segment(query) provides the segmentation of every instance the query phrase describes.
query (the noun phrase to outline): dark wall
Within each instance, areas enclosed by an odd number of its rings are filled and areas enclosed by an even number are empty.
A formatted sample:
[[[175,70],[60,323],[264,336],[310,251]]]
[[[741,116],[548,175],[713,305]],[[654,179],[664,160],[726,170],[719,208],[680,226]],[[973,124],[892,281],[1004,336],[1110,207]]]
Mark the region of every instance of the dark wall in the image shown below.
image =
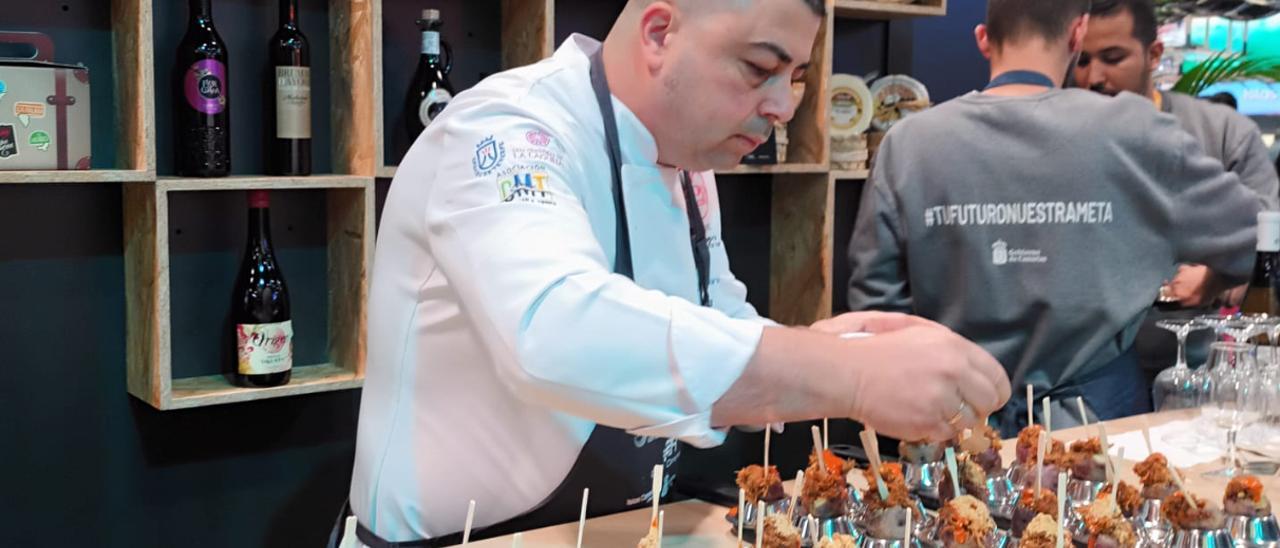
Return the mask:
[[[162,413],[128,396],[125,386],[125,324],[120,185],[0,186],[0,404],[0,519],[0,546],[314,546],[322,541],[350,480],[358,390]],[[216,368],[217,331],[245,233],[241,192],[177,197],[173,214],[175,369],[184,374],[207,374]],[[972,48],[971,30],[983,2],[953,2],[947,19],[886,23],[841,22],[837,26],[836,68],[858,74],[879,71],[908,72],[926,81],[938,100],[978,87],[985,81],[985,67]],[[94,73],[95,164],[110,166],[112,143],[110,64],[105,2],[79,0],[57,3],[25,2],[0,19],[5,30],[41,30],[56,35],[60,60],[89,62]],[[725,177],[721,183],[727,245],[735,269],[750,289],[752,302],[766,312],[768,299],[770,182],[766,177]],[[311,192],[274,193],[273,225],[285,273],[302,309],[324,316],[323,226],[306,213],[322,206],[323,195]],[[476,46],[458,54],[454,84],[471,83],[497,67],[489,36],[475,27],[466,0],[444,0],[447,39]],[[761,435],[735,435],[716,453],[687,452],[686,477],[731,480],[731,469],[759,459]],[[598,36],[608,29],[608,14],[590,18],[592,0],[561,0],[559,32],[579,29]],[[806,425],[794,425],[775,440],[775,459],[790,476],[803,463],[809,444]],[[837,296],[844,281],[838,274],[860,183],[847,182],[837,187]],[[224,38],[249,53],[271,26],[261,21],[246,23],[221,23]],[[174,19],[184,12],[181,0],[157,0],[156,39],[174,43]],[[408,79],[403,35],[387,56],[386,67],[400,67],[387,81],[389,118],[395,116],[395,78]],[[305,0],[304,26],[315,49],[325,44],[322,0]],[[261,0],[219,0],[218,14],[274,19]],[[323,321],[299,328],[299,353],[314,358],[325,343]],[[261,121],[247,109],[235,130],[250,135],[261,130]],[[261,161],[249,144],[236,171],[253,170]],[[836,424],[832,442],[853,442],[852,425]],[[399,0],[384,0],[392,13],[411,12],[420,6]],[[170,62],[171,51],[156,51],[157,78]],[[327,116],[317,107],[316,128],[328,140]],[[254,105],[253,91],[245,90],[235,107]],[[247,72],[253,61],[246,52],[239,63]],[[251,70],[235,82],[253,82]]]

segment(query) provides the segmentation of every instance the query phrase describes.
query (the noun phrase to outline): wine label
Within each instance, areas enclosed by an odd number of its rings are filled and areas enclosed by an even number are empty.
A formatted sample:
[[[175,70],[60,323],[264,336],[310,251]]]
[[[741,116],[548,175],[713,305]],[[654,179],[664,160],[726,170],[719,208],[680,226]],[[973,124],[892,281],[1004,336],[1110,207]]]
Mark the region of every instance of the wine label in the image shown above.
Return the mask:
[[[311,139],[311,100],[310,67],[277,66],[275,70],[276,76],[276,137],[282,139]]]
[[[1276,212],[1267,211],[1261,212],[1257,215],[1257,232],[1258,236],[1257,245],[1257,251],[1264,252],[1280,252],[1280,213]]]
[[[441,50],[440,43],[440,34],[436,31],[422,31],[422,37],[421,52],[424,54],[439,55]]]
[[[437,88],[428,92],[427,96],[420,102],[418,115],[423,126],[429,125],[434,118],[439,114],[452,99],[452,95],[446,90]]]
[[[198,112],[209,114],[219,114],[225,110],[227,102],[226,75],[226,66],[222,62],[212,59],[206,59],[195,62],[186,72],[184,82],[184,94],[189,105]]]
[[[277,373],[287,371],[292,367],[293,349],[292,341],[293,333],[291,321],[262,324],[240,324],[236,325],[237,335],[238,370],[240,374],[248,375]]]

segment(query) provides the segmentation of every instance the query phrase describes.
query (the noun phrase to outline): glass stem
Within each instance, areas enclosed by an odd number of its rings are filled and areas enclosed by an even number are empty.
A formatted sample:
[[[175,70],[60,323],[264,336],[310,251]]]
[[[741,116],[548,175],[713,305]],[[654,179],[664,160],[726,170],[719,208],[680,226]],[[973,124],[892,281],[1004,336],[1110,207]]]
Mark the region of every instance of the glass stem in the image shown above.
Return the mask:
[[[1238,455],[1237,448],[1237,438],[1238,428],[1233,425],[1228,431],[1228,453],[1229,463],[1228,467],[1230,471],[1228,476],[1233,477],[1237,475],[1239,471]]]
[[[1186,350],[1186,342],[1188,334],[1184,329],[1177,332],[1177,360],[1175,366],[1177,368],[1187,368],[1188,366],[1185,356]]]

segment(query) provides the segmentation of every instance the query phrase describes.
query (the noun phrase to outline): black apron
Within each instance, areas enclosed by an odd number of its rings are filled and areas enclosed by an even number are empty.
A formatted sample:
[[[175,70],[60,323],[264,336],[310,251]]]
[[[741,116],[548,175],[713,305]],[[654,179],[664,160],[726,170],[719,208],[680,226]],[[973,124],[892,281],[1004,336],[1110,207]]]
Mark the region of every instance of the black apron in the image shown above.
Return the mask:
[[[652,472],[655,465],[663,463],[665,478],[660,497],[667,493],[676,475],[681,446],[675,440],[639,437],[611,427],[596,425],[567,476],[548,498],[529,512],[511,520],[473,531],[470,539],[479,540],[574,521],[579,517],[583,488],[592,488],[587,511],[589,516],[603,515],[651,505]],[[602,47],[590,55],[592,86],[602,114],[611,168],[613,198],[616,214],[615,273],[634,279],[629,232],[621,175],[622,156],[612,100],[603,66]],[[690,236],[698,278],[699,296],[702,306],[710,306],[709,287],[709,255],[705,229],[688,174],[681,170],[680,178],[690,225]],[[389,542],[378,537],[360,523],[357,528],[358,540],[371,548],[406,548],[446,546],[461,543],[461,533],[419,541]],[[334,527],[339,531],[347,510]]]

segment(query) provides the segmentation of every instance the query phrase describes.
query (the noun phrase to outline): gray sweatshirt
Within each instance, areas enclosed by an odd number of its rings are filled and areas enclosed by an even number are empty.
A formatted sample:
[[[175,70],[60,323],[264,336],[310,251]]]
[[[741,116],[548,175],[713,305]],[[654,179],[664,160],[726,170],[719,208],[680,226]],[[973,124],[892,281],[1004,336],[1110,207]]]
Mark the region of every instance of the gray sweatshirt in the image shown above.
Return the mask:
[[[1245,116],[1226,106],[1178,93],[1163,92],[1162,108],[1165,112],[1173,114],[1179,121],[1182,128],[1196,138],[1208,155],[1222,162],[1226,169],[1236,173],[1242,182],[1266,200],[1267,209],[1275,210],[1280,204],[1280,182],[1257,124]]]
[[[849,254],[853,269],[848,296],[850,308],[912,312],[938,321],[986,348],[1004,365],[1015,385],[1031,382],[1040,390],[1058,387],[1105,365],[1128,349],[1163,280],[1172,276],[1177,263],[1204,263],[1233,282],[1244,282],[1252,268],[1256,215],[1263,202],[1203,150],[1172,116],[1158,112],[1147,99],[1127,93],[1114,99],[1083,90],[1057,90],[1029,97],[1002,97],[971,93],[901,121],[882,141],[874,173],[865,188]]]

